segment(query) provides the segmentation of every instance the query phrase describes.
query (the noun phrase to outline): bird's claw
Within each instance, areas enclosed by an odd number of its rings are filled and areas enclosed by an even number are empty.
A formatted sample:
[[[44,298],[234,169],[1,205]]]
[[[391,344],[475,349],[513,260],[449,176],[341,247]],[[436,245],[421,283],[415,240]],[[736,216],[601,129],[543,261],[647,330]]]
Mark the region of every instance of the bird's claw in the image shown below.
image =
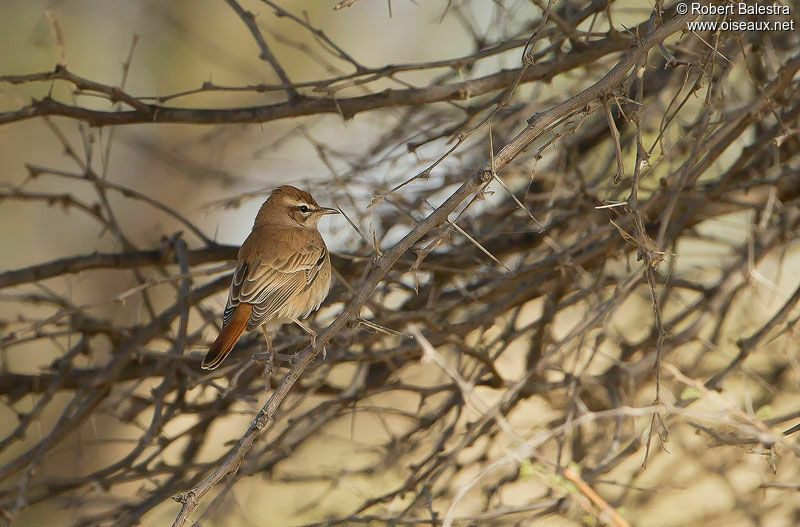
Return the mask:
[[[256,353],[252,354],[251,358],[256,362],[260,364],[266,361],[267,363],[265,374],[272,374],[273,370],[274,363],[273,354],[269,352],[263,353]]]
[[[252,355],[252,359],[260,363],[264,361],[268,361],[268,368],[269,372],[272,372],[272,368],[275,360],[280,361],[290,366],[294,365],[296,358],[294,355],[274,353],[264,352],[266,353],[256,353]]]
[[[312,333],[311,338],[311,343],[312,349],[317,349],[316,339],[317,335]],[[322,359],[325,360],[327,356],[327,353],[326,346],[323,346],[321,350],[320,350],[322,355]]]

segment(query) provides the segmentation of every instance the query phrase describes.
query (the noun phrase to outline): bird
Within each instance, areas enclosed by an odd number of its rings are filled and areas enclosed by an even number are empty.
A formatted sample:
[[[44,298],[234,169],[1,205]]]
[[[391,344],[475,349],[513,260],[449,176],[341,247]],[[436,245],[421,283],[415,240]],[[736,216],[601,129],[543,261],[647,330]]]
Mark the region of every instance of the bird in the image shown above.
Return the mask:
[[[245,331],[261,328],[265,338],[271,366],[272,356],[270,332],[284,324],[294,322],[311,335],[312,347],[317,333],[300,321],[319,307],[328,294],[331,280],[330,256],[323,238],[318,229],[318,221],[325,215],[340,213],[336,208],[321,207],[309,193],[288,184],[274,189],[258,211],[251,231],[238,252],[237,264],[233,274],[223,315],[223,326],[218,336],[208,350],[201,364],[202,369],[212,370],[221,365]]]

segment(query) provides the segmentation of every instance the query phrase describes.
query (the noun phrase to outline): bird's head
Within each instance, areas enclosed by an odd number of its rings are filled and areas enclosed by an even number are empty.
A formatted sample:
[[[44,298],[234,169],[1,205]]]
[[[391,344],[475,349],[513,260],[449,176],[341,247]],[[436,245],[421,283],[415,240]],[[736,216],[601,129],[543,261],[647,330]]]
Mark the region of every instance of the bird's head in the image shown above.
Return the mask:
[[[262,206],[256,218],[255,224],[258,225],[265,222],[294,223],[310,228],[316,228],[318,222],[324,215],[340,213],[337,209],[326,207],[321,207],[309,193],[292,186],[284,185],[273,190],[269,198]]]

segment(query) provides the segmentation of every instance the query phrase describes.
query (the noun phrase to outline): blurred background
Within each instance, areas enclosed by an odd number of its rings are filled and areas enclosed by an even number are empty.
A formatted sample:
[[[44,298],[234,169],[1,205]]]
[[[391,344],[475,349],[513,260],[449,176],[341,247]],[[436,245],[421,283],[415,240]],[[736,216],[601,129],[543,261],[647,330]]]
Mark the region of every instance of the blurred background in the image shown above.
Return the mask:
[[[309,370],[239,470],[206,496],[192,519],[207,525],[495,525],[790,526],[800,521],[796,435],[783,435],[800,417],[797,350],[798,228],[798,33],[678,32],[644,55],[648,66],[559,118],[452,215],[404,256],[360,313],[364,323],[343,331]],[[268,191],[283,183],[308,189],[322,205],[341,207],[347,216],[324,219],[320,229],[334,255],[334,290],[313,325],[328,326],[354,296],[375,258],[394,244],[512,141],[531,118],[600,81],[650,28],[663,22],[651,2],[407,0],[178,1],[0,1],[0,240],[1,404],[0,499],[4,522],[22,525],[169,525],[181,506],[170,498],[193,487],[222,460],[287,370],[266,371],[247,357],[264,343],[254,334],[221,373],[200,372],[198,360],[218,332],[232,261]],[[117,87],[145,105],[194,109],[292,105],[280,75],[261,54],[254,27],[302,96],[345,100],[391,90],[406,93],[477,81],[458,93],[411,104],[390,102],[346,118],[333,112],[248,123],[187,124],[166,122],[99,127],[66,116],[10,117],[35,100],[50,98],[78,108],[131,112],[130,104],[112,101],[103,87]],[[24,75],[53,71],[56,65],[102,88]],[[277,342],[289,353],[308,341],[298,328],[287,328]],[[183,306],[182,285],[200,292]],[[124,263],[94,255],[133,255]],[[581,474],[565,480],[567,466]]]

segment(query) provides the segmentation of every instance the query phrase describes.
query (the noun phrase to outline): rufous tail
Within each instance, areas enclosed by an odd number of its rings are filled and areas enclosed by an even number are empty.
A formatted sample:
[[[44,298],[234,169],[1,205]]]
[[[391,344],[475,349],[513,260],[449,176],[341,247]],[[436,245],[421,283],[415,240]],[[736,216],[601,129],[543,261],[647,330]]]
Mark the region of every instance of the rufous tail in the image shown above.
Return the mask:
[[[202,369],[212,370],[218,367],[229,354],[245,330],[252,311],[252,305],[248,304],[241,304],[235,308],[230,320],[222,329],[216,340],[210,347],[201,365]]]

